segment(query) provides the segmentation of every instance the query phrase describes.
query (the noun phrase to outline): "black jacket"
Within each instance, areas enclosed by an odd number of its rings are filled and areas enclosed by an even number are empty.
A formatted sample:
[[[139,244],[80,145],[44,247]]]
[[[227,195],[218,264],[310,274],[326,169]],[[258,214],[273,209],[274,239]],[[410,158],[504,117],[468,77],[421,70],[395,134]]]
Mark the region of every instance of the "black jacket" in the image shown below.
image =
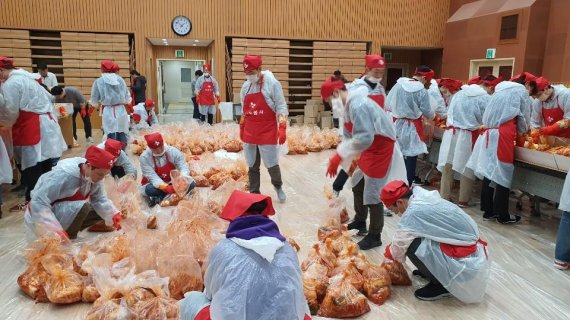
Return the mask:
[[[146,100],[146,78],[143,76],[138,76],[134,81],[133,86],[132,84],[132,89],[134,92],[135,105]]]

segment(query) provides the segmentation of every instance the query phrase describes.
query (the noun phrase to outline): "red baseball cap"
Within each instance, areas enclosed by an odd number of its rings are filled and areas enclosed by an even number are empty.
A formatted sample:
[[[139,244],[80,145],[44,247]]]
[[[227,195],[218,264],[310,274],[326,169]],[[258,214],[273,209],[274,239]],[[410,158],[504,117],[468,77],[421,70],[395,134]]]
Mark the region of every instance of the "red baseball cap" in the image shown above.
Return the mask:
[[[210,72],[211,70],[211,64],[204,64],[203,69],[205,70],[203,71],[207,71]]]
[[[140,114],[134,113],[132,115],[133,120],[137,123],[141,121],[141,117]]]
[[[449,78],[444,78],[440,80],[438,84],[441,87],[445,87],[451,91],[453,93],[457,92],[461,87],[463,83],[461,81]]]
[[[101,149],[94,145],[91,145],[86,151],[85,157],[90,165],[94,168],[101,169],[105,169],[109,170],[113,167],[115,159],[114,155],[103,149]]]
[[[3,56],[1,56],[0,59],[0,68],[12,68],[14,67],[14,63],[13,59]]]
[[[341,89],[345,88],[345,83],[339,80],[333,81],[328,80],[326,81],[321,85],[321,98],[326,101],[333,93],[335,89]]]
[[[242,191],[237,190],[233,191],[223,209],[219,217],[225,220],[232,221],[246,214],[247,209],[251,207],[255,203],[266,201],[267,206],[260,215],[267,216],[274,215],[275,211],[272,202],[271,197],[262,194],[248,193]]]
[[[155,103],[154,100],[149,98],[150,99],[146,99],[145,102],[145,106],[148,107],[154,107]]]
[[[542,91],[546,89],[550,85],[548,80],[544,77],[539,77],[535,79],[535,81],[537,85],[537,89],[538,91]]]
[[[107,73],[114,72],[115,66],[114,68],[115,63],[113,61],[109,60],[104,60],[102,61],[101,62],[101,69],[102,71]]]
[[[420,71],[416,68],[414,75],[420,75],[425,77],[427,81],[431,81],[435,76],[435,72],[431,69],[428,71]]]
[[[467,82],[468,85],[477,84],[479,84],[481,81],[481,77],[477,75],[476,75]]]
[[[243,60],[243,64],[244,72],[249,72],[260,68],[262,64],[262,57],[258,55],[245,55]]]
[[[152,149],[156,149],[162,147],[164,144],[163,138],[161,134],[157,132],[145,135],[144,137],[146,141],[149,148]]]
[[[121,153],[123,145],[123,143],[117,140],[107,138],[104,144],[105,150],[115,156],[115,159],[117,156],[118,158]]]
[[[366,55],[365,58],[365,64],[366,68],[370,69],[381,68],[385,68],[385,62],[384,58],[379,55]]]
[[[406,193],[411,189],[406,185],[406,183],[400,180],[395,180],[385,185],[383,189],[381,190],[380,199],[385,205],[385,206],[389,208]]]

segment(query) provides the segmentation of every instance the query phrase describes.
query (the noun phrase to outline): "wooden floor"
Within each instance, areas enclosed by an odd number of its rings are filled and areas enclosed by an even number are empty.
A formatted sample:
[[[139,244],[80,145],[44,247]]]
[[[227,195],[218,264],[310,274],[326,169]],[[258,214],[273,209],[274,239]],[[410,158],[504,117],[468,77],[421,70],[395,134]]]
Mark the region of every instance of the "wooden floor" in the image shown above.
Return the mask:
[[[512,226],[506,226],[491,222],[483,222],[480,211],[475,207],[466,210],[479,225],[482,236],[489,244],[488,251],[493,264],[484,303],[466,306],[453,298],[432,302],[423,302],[413,298],[413,291],[425,283],[414,277],[412,287],[397,287],[385,305],[379,307],[371,304],[372,311],[359,319],[570,319],[570,272],[559,271],[552,267],[554,243],[559,220],[546,216],[538,218],[529,216],[527,203],[526,208],[522,223]],[[275,218],[284,234],[293,237],[301,246],[300,261],[306,256],[312,242],[316,241],[317,230],[325,203],[322,190],[324,185],[333,183],[325,175],[325,166],[331,151],[303,156],[285,156],[280,163],[288,200],[283,204],[276,202],[275,206],[278,213]],[[83,319],[90,305],[82,304],[60,307],[50,304],[35,304],[20,292],[16,282],[18,276],[25,268],[20,253],[25,244],[22,213],[6,213],[0,221],[0,264],[3,275],[0,279],[0,319],[39,319],[44,320]],[[382,239],[385,244],[389,242],[398,222],[398,217],[386,217]],[[266,170],[262,170],[262,191],[276,198]],[[381,262],[385,246],[365,252],[372,261]],[[18,200],[12,195],[5,192],[5,211]],[[350,203],[352,199],[350,190],[346,189],[341,193]],[[83,151],[78,148],[65,155],[79,154]],[[413,266],[408,263],[408,271],[413,270]]]

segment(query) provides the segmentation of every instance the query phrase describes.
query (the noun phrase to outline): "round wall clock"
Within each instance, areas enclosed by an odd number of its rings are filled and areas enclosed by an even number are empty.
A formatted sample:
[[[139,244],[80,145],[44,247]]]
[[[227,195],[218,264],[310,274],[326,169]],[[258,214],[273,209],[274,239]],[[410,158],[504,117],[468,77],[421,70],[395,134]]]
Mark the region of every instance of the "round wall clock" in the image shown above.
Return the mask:
[[[192,30],[192,23],[188,17],[184,16],[177,16],[173,18],[171,25],[172,29],[174,33],[180,36],[185,36],[189,34]]]

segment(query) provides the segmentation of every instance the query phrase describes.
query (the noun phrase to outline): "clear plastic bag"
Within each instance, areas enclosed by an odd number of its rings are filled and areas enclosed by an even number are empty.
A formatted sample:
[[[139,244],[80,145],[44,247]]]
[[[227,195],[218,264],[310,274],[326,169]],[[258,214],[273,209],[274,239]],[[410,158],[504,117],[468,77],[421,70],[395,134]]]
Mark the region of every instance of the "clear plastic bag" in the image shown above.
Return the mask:
[[[124,299],[114,299],[110,300],[106,300],[97,305],[93,305],[93,306],[88,312],[86,316],[86,320],[132,320],[136,319],[136,315],[132,309],[128,307]]]
[[[328,286],[329,279],[326,275],[328,271],[326,267],[318,263],[314,263],[309,266],[303,273],[302,277],[304,294],[310,309],[311,314],[316,315],[326,294],[326,290]]]
[[[348,280],[356,290],[360,291],[364,290],[363,289],[365,279],[359,271],[356,266],[355,259],[353,258],[342,262],[333,270],[332,275],[333,276],[341,274],[345,274],[345,275]]]
[[[201,268],[199,264],[192,255],[173,255],[167,254],[157,258],[157,269],[160,275],[164,277],[169,277],[169,288],[170,296],[174,299],[179,300],[183,298],[185,293],[191,291],[202,291],[204,287]]]
[[[142,302],[138,303],[136,307],[136,312],[137,316],[141,319],[150,320],[175,320],[179,319],[179,308],[176,300],[170,298],[164,297],[155,297]]]
[[[369,300],[378,305],[382,305],[390,296],[390,288],[391,280],[389,275],[386,270],[380,267],[375,265],[369,264],[368,268],[363,272],[363,276],[365,281],[363,287],[364,293]]]
[[[367,298],[353,287],[350,281],[350,277],[349,273],[340,274],[332,279],[324,299],[318,312],[319,316],[335,318],[350,318],[360,316],[370,311]]]
[[[402,263],[395,261],[389,260],[385,260],[381,266],[387,272],[390,277],[392,285],[399,286],[411,286],[412,282],[405,268]]]
[[[83,278],[73,270],[73,262],[70,256],[62,255],[47,255],[42,258],[42,264],[48,275],[47,280],[44,286],[47,297],[50,302],[58,304],[68,304],[81,301],[84,284]]]
[[[332,250],[332,241],[323,246],[317,243],[313,245],[313,250],[306,259],[302,262],[301,267],[301,271],[307,271],[309,267],[313,264],[319,264],[325,266],[327,269],[327,274],[330,275],[336,266],[337,262],[335,261],[337,260]]]

